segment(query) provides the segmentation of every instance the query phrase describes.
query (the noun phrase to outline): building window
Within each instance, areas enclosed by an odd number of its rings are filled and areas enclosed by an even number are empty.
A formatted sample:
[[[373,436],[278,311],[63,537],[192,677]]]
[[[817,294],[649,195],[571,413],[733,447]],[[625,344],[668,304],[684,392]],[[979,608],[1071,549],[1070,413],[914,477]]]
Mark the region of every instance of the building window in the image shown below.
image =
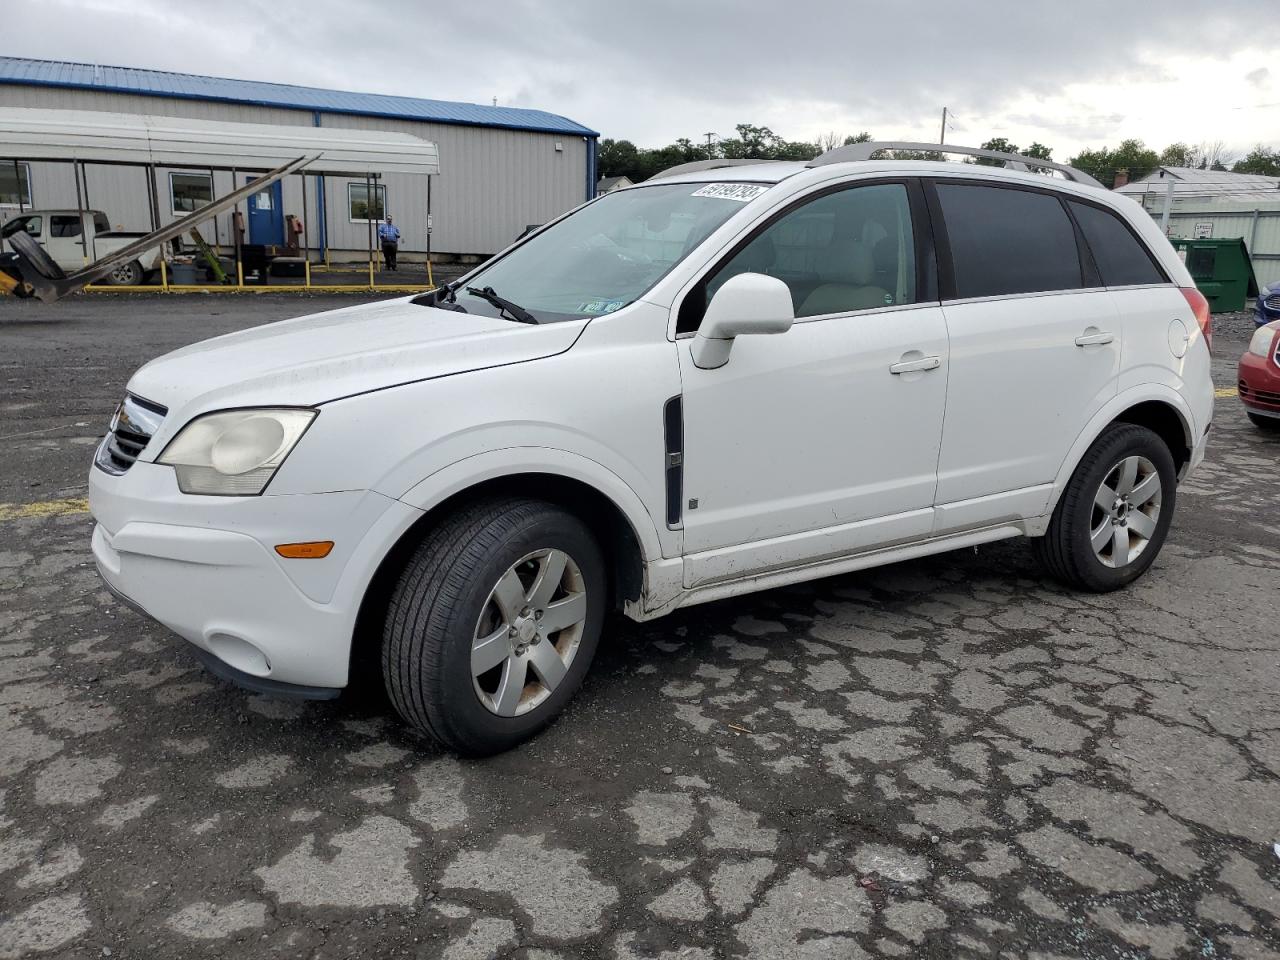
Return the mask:
[[[349,220],[353,222],[382,221],[385,217],[386,189],[384,185],[374,185],[372,211],[370,209],[368,184],[360,183],[348,183]]]
[[[30,173],[29,164],[8,162],[0,160],[0,205],[31,206]]]
[[[211,174],[199,173],[170,173],[172,211],[175,216],[183,216],[211,203],[213,199],[213,186]]]

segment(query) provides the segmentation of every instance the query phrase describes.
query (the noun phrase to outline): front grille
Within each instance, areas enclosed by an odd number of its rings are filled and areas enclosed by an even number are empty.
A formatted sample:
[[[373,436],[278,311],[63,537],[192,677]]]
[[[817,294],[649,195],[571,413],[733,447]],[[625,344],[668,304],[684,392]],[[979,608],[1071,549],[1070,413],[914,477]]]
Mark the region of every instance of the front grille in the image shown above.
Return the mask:
[[[1276,392],[1257,390],[1250,389],[1246,382],[1242,380],[1238,382],[1238,394],[1243,399],[1248,399],[1254,402],[1263,404],[1280,406],[1280,393]]]
[[[1265,298],[1263,302],[1265,307],[1269,310],[1276,311],[1280,311],[1280,294],[1275,294]]]
[[[95,464],[106,472],[115,475],[122,475],[134,464],[158,429],[167,413],[167,408],[133,395],[127,395],[112,418],[109,431],[99,446],[95,458]]]

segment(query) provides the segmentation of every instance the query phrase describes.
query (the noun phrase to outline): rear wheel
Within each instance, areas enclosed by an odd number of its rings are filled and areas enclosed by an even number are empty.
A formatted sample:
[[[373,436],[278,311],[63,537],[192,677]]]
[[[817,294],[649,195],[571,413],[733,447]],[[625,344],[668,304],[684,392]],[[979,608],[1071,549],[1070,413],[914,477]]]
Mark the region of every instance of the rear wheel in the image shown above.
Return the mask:
[[[522,500],[485,500],[462,509],[433,530],[414,553],[392,595],[383,633],[383,674],[390,700],[405,720],[459,754],[485,755],[503,751],[534,735],[556,717],[580,685],[594,655],[604,615],[606,582],[602,554],[589,530],[576,516],[543,501]]]
[[[110,285],[125,286],[136,286],[142,282],[144,274],[140,262],[133,261],[117,267],[108,274],[107,279]]]
[[[1248,417],[1255,426],[1264,431],[1269,432],[1280,432],[1280,417],[1272,417],[1252,412],[1248,412]]]
[[[1163,440],[1149,428],[1121,423],[1110,426],[1086,452],[1059,500],[1045,536],[1033,540],[1033,548],[1041,562],[1054,577],[1071,586],[1094,592],[1105,592],[1121,588],[1141,576],[1154,561],[1166,537],[1176,500],[1176,472],[1172,455]]]

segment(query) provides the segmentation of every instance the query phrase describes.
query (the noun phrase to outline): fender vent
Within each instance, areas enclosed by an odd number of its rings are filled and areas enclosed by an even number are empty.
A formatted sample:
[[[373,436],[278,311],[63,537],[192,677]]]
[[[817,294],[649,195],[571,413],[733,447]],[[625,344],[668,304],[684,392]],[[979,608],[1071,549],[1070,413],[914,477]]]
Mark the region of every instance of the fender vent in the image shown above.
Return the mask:
[[[683,432],[682,397],[678,395],[667,400],[664,407],[665,474],[666,488],[666,517],[668,526],[674,528],[681,526],[683,487]]]

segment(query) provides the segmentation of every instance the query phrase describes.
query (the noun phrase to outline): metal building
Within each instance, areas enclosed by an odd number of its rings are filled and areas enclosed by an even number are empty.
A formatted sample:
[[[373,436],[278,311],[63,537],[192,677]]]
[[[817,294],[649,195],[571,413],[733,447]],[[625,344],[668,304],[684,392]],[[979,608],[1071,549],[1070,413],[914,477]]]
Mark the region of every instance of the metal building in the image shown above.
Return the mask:
[[[1146,177],[1115,189],[1140,203],[1171,237],[1196,238],[1243,238],[1253,260],[1258,282],[1266,284],[1280,279],[1280,177],[1175,167],[1162,167]]]
[[[1150,212],[1159,217],[1168,198],[1172,198],[1173,204],[1215,202],[1270,202],[1280,198],[1280,177],[1239,173],[1223,170],[1208,170],[1170,166],[1162,166],[1141,179],[1116,186],[1115,191],[1138,201]]]
[[[433,254],[488,255],[507,245],[530,224],[541,223],[594,196],[597,132],[562,116],[535,110],[349,92],[109,66],[0,57],[0,106],[95,111],[258,123],[404,132],[437,143],[441,174],[430,178]],[[312,191],[304,206],[300,185],[284,181],[251,213],[249,243],[282,243],[288,213],[308,221],[312,246],[323,246],[339,260],[346,251],[364,257],[369,219],[391,214],[403,233],[402,251],[410,258],[426,250],[428,178],[389,174],[374,188],[372,198],[364,180],[326,177],[321,191]],[[26,207],[76,207],[76,187],[70,165],[33,162],[0,168],[0,221]],[[129,170],[89,165],[85,173],[92,206],[105,211],[113,226],[126,230],[150,230],[151,210],[145,184]],[[161,171],[161,220],[166,223],[233,189],[231,172],[166,168]],[[210,240],[227,246],[232,236],[229,217],[222,216]]]

